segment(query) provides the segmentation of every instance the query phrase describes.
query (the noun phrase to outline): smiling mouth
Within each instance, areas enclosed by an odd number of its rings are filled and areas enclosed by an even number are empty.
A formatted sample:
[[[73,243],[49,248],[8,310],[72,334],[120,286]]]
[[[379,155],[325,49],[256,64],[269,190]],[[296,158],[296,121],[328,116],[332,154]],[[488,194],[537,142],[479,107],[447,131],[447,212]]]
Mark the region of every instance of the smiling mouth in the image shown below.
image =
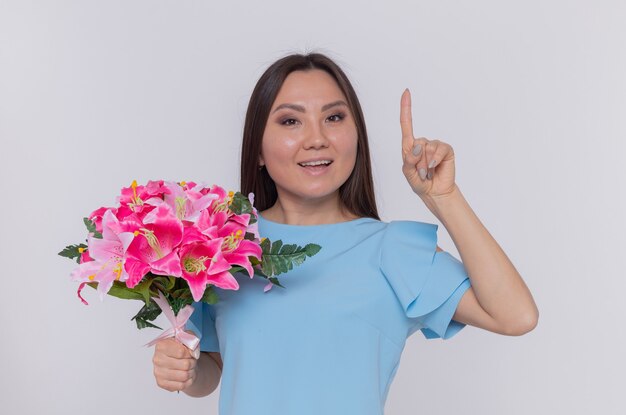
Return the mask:
[[[324,167],[328,166],[332,164],[332,160],[323,160],[319,161],[302,163],[297,163],[302,167],[308,168],[311,167]]]

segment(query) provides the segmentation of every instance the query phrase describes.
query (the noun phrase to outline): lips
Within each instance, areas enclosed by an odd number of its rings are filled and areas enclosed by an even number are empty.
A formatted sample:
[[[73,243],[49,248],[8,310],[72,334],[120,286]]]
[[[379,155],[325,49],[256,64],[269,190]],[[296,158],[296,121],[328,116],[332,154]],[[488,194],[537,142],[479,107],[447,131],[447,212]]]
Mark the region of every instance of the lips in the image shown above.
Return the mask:
[[[330,167],[333,162],[333,158],[320,156],[321,157],[317,157],[308,159],[298,162],[298,165],[303,168],[303,172],[310,176],[317,176],[324,175],[328,171],[330,171]],[[303,165],[303,163],[313,163],[308,165]]]
[[[307,167],[326,166],[332,164],[333,160],[330,159],[326,159],[320,158],[318,159],[313,159],[300,162],[298,164],[303,167]],[[313,163],[311,164],[305,165],[305,163]]]

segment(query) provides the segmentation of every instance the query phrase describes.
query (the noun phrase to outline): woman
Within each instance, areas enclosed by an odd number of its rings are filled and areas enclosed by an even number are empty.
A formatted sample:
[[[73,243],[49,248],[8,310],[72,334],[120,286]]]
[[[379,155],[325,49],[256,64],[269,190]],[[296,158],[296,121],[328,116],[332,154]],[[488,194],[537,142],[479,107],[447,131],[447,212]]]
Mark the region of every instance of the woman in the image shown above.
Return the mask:
[[[407,337],[419,330],[428,338],[450,338],[467,324],[504,335],[521,335],[535,328],[539,314],[529,290],[503,251],[476,217],[455,183],[453,147],[438,140],[413,137],[410,92],[405,90],[401,98],[402,170],[411,188],[448,230],[462,258],[462,263],[436,246],[436,225],[409,221],[380,222],[376,208],[366,130],[360,105],[348,78],[334,62],[322,54],[288,55],[269,67],[256,84],[247,111],[242,149],[241,192],[254,192],[261,235],[294,243],[318,242],[323,250],[280,279],[285,288],[262,293],[263,282],[256,279],[241,282],[239,291],[217,290],[221,300],[214,306],[198,305],[189,327],[201,337],[199,360],[172,338],[158,343],[153,359],[158,386],[168,390],[182,390],[190,396],[204,396],[214,391],[221,379],[220,414],[381,414]]]

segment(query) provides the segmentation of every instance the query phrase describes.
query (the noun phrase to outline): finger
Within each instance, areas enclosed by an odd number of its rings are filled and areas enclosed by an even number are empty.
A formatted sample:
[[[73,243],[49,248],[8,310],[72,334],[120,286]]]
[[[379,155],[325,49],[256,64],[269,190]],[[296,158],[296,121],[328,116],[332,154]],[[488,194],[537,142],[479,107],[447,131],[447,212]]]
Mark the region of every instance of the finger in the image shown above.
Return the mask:
[[[422,139],[411,139],[412,143],[409,152],[403,152],[403,171],[407,177],[417,174],[416,166],[423,156],[424,152],[422,151],[426,142]]]
[[[421,137],[415,140],[420,143],[421,147],[421,156],[417,162],[415,167],[421,180],[423,181],[427,180],[427,175],[428,171],[427,169],[428,163],[428,159],[429,151],[432,155],[432,145],[430,141],[423,137]]]
[[[442,161],[447,160],[454,156],[453,148],[448,144],[439,140],[435,140],[438,144],[431,157],[428,164],[429,168],[429,172],[430,178],[434,175],[434,171],[436,168]]]
[[[155,349],[155,353],[161,353],[173,358],[181,359],[183,358],[192,357],[187,347],[174,338],[167,338],[156,343]]]
[[[175,358],[160,354],[156,354],[153,358],[153,362],[155,366],[161,367],[174,370],[190,370],[196,368],[197,360],[192,357],[184,358],[183,359]]]
[[[402,136],[403,148],[410,152],[414,137],[413,132],[412,122],[411,103],[411,97],[408,88],[406,88],[401,97],[400,120]]]
[[[426,179],[428,180],[432,180],[434,173],[434,167],[438,160],[436,159],[435,155],[437,154],[440,142],[439,140],[431,140],[428,144],[425,154],[426,172],[427,170]]]
[[[155,378],[162,381],[185,382],[193,378],[194,371],[188,371],[174,370],[163,368],[154,368],[154,374]]]

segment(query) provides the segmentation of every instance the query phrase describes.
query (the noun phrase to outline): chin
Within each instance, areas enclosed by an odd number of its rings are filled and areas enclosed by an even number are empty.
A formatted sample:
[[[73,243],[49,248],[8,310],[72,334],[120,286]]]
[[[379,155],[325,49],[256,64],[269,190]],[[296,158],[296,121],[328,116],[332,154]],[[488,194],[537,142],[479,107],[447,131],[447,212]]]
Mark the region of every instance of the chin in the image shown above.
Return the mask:
[[[300,188],[293,192],[287,191],[287,192],[300,199],[311,201],[321,200],[326,199],[332,198],[339,193],[339,188],[331,189],[318,189],[320,188],[312,189],[306,189]]]

